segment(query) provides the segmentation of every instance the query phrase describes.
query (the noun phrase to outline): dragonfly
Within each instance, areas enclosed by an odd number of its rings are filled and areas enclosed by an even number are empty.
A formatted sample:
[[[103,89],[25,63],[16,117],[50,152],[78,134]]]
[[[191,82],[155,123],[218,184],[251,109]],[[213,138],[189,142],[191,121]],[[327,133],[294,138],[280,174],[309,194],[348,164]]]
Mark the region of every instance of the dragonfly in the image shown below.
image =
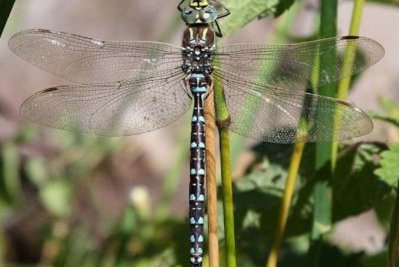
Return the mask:
[[[230,115],[229,129],[237,134],[265,142],[282,143],[292,143],[297,140],[299,127],[307,127],[303,142],[339,141],[368,134],[373,128],[372,120],[360,109],[348,103],[329,97],[308,93],[306,89],[312,73],[319,73],[319,87],[361,72],[378,61],[384,56],[384,49],[379,43],[369,38],[356,36],[343,36],[287,45],[272,45],[243,43],[216,47],[215,40],[223,35],[217,21],[230,14],[229,10],[216,0],[181,0],[178,9],[186,26],[180,46],[150,41],[104,41],[68,33],[41,29],[30,29],[16,33],[9,41],[9,47],[18,56],[37,67],[68,80],[70,84],[45,89],[29,97],[20,107],[20,114],[25,119],[54,128],[91,133],[106,136],[123,136],[140,134],[164,127],[179,119],[192,107],[190,151],[189,207],[190,241],[190,266],[202,266],[203,245],[205,240],[203,233],[205,200],[204,182],[206,169],[205,162],[206,153],[204,103],[211,90],[217,85],[223,88]],[[330,64],[315,64],[315,59],[333,55],[335,60]],[[353,66],[344,72],[342,66],[347,56],[353,57]],[[340,126],[333,124],[331,118],[336,115],[340,117]],[[215,64],[216,57],[219,63]]]

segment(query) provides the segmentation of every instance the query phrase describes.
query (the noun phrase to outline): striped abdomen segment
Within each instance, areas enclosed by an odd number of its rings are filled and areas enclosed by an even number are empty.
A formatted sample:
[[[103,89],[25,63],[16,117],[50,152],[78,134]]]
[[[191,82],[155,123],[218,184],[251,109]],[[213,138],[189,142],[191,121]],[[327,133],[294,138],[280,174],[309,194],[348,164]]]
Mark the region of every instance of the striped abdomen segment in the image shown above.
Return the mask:
[[[205,131],[204,100],[210,84],[210,79],[207,74],[199,73],[192,73],[189,78],[189,84],[194,100],[194,107],[192,119],[192,127],[190,147],[191,151],[190,166],[189,204],[190,241],[190,256],[191,266],[202,267],[202,259],[204,238],[203,234],[205,198],[204,182],[206,169],[205,168],[206,147],[205,140]]]

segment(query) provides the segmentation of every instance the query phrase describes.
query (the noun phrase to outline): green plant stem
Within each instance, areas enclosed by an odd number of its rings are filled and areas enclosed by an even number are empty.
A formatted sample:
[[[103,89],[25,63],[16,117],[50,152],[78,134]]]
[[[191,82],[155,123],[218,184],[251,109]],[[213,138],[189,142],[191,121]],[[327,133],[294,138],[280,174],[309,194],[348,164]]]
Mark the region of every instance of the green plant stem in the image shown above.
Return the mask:
[[[349,32],[350,35],[357,35],[359,30],[365,0],[355,0],[354,3],[351,22]],[[354,61],[356,46],[348,46],[345,52],[345,56],[344,61],[342,68],[342,73],[350,73],[351,70],[354,63]],[[337,98],[341,100],[345,100],[347,98],[350,85],[351,81],[351,77],[347,77],[339,81],[337,91]],[[332,147],[332,163],[333,169],[336,164],[336,160],[338,151],[338,142],[333,142]],[[335,117],[335,122],[341,119],[337,113]],[[335,123],[335,125],[340,125],[340,123]]]
[[[220,142],[221,164],[222,183],[223,193],[223,202],[224,224],[225,241],[226,257],[226,267],[235,267],[236,265],[235,233],[234,232],[234,212],[233,203],[232,182],[230,166],[230,160],[229,137],[229,131],[227,127],[219,128]]]
[[[295,183],[303,152],[305,143],[300,141],[295,144],[293,153],[292,154],[291,162],[289,170],[288,177],[286,181],[285,189],[282,201],[278,220],[278,224],[277,229],[275,232],[275,236],[271,251],[267,263],[267,267],[275,267],[278,261],[281,242],[285,229],[291,203],[294,190]]]
[[[317,181],[313,190],[314,204],[313,217],[311,235],[311,239],[309,251],[309,266],[318,266],[320,257],[322,238],[324,234],[331,230],[332,220],[332,189],[330,183],[332,175],[331,163],[332,149],[332,145],[328,143],[320,143],[316,145],[316,156],[315,169],[317,173]],[[326,38],[336,36],[337,10],[337,0],[322,0],[321,3],[320,26],[320,38]],[[324,86],[319,89],[319,94],[332,97],[336,95],[336,88],[331,85]],[[318,60],[321,65],[335,65],[336,54],[320,57]],[[333,115],[332,118],[323,118],[326,119],[332,119],[333,124]]]
[[[295,143],[289,168],[288,176],[286,182],[285,188],[279,212],[277,227],[272,247],[268,257],[267,263],[266,267],[276,267],[279,258],[280,248],[284,234],[288,216],[291,202],[293,197],[294,187],[304,148],[305,144],[300,141]],[[300,5],[295,3],[286,14],[282,17],[277,25],[276,33],[274,43],[285,41],[291,25],[293,25]]]
[[[216,121],[219,132],[220,156],[223,200],[224,227],[225,239],[225,247],[226,267],[236,267],[236,253],[235,244],[234,221],[233,195],[232,188],[232,182],[230,162],[230,152],[229,129],[230,117],[228,107],[226,102],[223,88],[219,86],[214,86],[214,93],[216,116]],[[215,64],[219,65],[218,59],[216,59]],[[221,84],[220,82],[215,84]]]
[[[1,36],[3,31],[6,23],[10,14],[15,1],[16,0],[0,0],[0,38]]]

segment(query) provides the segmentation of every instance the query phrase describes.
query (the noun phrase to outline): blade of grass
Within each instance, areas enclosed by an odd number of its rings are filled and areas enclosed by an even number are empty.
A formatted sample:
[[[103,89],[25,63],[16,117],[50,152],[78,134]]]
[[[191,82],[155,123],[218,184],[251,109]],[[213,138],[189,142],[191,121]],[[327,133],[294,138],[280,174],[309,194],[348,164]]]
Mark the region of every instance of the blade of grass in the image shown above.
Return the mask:
[[[216,130],[215,123],[215,117],[214,94],[213,90],[211,90],[205,101],[206,139],[206,184],[208,227],[208,237],[209,259],[209,267],[219,267],[219,255],[218,230],[217,192],[216,169],[215,159],[216,149],[215,134]]]
[[[351,22],[349,32],[350,35],[357,35],[358,33],[362,15],[363,8],[364,6],[365,0],[355,0],[354,3]],[[345,56],[342,68],[342,73],[350,73],[354,62],[354,58],[356,54],[356,46],[348,46],[345,52]],[[337,94],[337,98],[341,100],[345,100],[347,98],[351,80],[350,76],[339,81],[338,85]],[[333,168],[336,164],[336,160],[338,151],[338,142],[333,142],[332,147],[332,156],[333,162],[332,161]],[[340,119],[339,114],[335,114],[335,125],[340,125]]]
[[[279,257],[280,246],[284,233],[289,212],[290,205],[292,201],[295,183],[305,144],[305,143],[300,141],[295,143],[294,150],[292,156],[287,179],[284,192],[280,210],[278,220],[277,228],[275,232],[275,236],[271,251],[267,263],[266,267],[276,267]]]
[[[10,14],[15,1],[16,0],[0,0],[0,38],[1,36],[3,31]]]
[[[299,141],[295,143],[290,164],[284,192],[279,213],[277,228],[271,250],[268,259],[266,267],[276,267],[279,258],[280,248],[281,243],[283,238],[288,216],[289,212],[290,204],[291,204],[298,171],[302,157],[302,154],[305,146],[305,142]],[[281,19],[278,25],[277,30],[276,39],[281,41],[285,39],[290,27],[294,22],[295,16],[297,13],[300,6],[297,2],[291,8]],[[300,141],[303,138],[299,138]]]

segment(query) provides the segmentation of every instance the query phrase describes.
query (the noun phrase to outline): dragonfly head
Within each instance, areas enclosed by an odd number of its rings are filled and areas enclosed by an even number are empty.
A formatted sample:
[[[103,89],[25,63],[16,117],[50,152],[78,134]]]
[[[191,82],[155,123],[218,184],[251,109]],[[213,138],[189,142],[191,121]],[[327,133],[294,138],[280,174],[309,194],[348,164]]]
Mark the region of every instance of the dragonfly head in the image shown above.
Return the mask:
[[[177,9],[181,12],[181,17],[187,25],[212,24],[218,36],[222,36],[217,21],[219,19],[230,14],[229,10],[220,3],[215,0],[182,0]]]
[[[196,24],[200,24],[211,23],[217,20],[219,15],[217,10],[213,5],[212,6],[208,0],[191,0],[188,5],[181,10],[181,16],[185,23],[191,25]]]

